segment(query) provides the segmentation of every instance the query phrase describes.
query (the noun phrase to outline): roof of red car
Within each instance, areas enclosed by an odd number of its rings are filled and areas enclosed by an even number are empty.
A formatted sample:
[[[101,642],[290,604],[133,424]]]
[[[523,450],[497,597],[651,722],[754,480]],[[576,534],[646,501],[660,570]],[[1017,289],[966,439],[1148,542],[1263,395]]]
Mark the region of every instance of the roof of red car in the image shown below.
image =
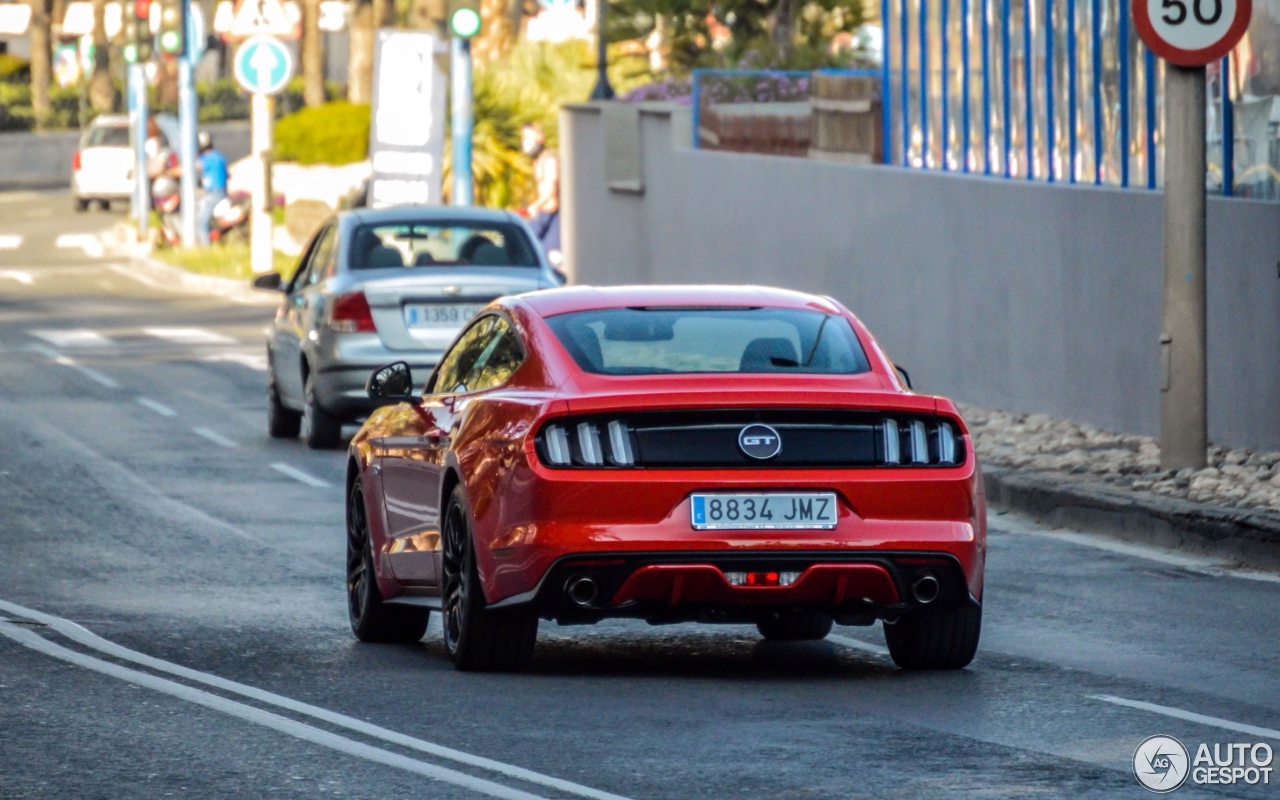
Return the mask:
[[[828,313],[835,313],[839,310],[831,301],[815,295],[770,287],[735,285],[659,285],[655,286],[614,286],[610,287],[578,286],[544,290],[519,296],[543,318],[565,313],[609,308],[673,306],[678,307],[702,306],[797,308],[810,308]]]

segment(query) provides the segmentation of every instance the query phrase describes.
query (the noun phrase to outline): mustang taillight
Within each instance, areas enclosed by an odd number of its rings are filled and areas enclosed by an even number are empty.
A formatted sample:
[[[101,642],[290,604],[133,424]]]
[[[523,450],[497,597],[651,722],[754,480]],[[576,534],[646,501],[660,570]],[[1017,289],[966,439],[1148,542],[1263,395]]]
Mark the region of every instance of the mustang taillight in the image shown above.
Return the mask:
[[[555,466],[615,467],[634,466],[635,462],[630,430],[625,423],[615,420],[606,424],[594,421],[584,421],[576,424],[554,423],[546,426],[539,437],[538,449],[541,457],[549,464]]]
[[[355,291],[338,297],[334,300],[329,324],[333,330],[344,333],[365,332],[377,332],[370,306],[365,295],[362,291]]]
[[[724,573],[726,579],[730,585],[737,587],[784,587],[794,584],[799,578],[802,573],[793,571],[773,572],[731,572]]]
[[[891,465],[957,465],[960,461],[955,428],[948,422],[940,420],[924,420],[918,419],[902,420],[887,417],[881,424],[884,458],[884,463]]]

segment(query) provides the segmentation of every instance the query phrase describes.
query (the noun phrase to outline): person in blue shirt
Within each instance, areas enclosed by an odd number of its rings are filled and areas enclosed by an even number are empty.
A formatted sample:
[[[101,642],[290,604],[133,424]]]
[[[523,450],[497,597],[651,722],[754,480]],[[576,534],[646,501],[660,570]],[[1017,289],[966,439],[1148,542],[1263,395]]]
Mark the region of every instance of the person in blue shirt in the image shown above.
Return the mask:
[[[228,169],[225,157],[214,148],[211,136],[207,131],[200,131],[197,136],[197,142],[199,153],[199,166],[202,192],[197,211],[197,237],[201,246],[208,246],[210,242],[210,226],[215,206],[227,196]]]

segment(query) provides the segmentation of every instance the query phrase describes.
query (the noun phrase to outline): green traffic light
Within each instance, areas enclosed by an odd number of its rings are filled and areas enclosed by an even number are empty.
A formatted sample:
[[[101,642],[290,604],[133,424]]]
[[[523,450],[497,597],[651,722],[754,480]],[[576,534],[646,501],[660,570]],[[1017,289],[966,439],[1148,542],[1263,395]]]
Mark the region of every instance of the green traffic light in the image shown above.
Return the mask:
[[[176,31],[164,31],[160,37],[160,42],[161,48],[167,52],[175,52],[181,48],[181,39],[180,34]]]
[[[481,17],[475,9],[463,7],[456,10],[450,17],[450,28],[454,35],[464,38],[471,38],[479,32],[481,27]]]
[[[138,50],[137,45],[131,43],[126,45],[123,50],[124,57],[127,63],[137,63],[138,59]]]

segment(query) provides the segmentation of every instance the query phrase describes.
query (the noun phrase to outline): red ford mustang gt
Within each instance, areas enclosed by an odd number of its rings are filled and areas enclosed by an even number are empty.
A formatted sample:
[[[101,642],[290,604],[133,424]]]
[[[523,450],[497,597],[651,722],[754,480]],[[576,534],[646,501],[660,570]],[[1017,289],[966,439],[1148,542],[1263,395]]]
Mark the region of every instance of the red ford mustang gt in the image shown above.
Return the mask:
[[[978,645],[986,538],[984,489],[969,434],[954,404],[943,398],[914,394],[859,320],[833,299],[756,287],[576,287],[501,298],[479,314],[459,336],[416,398],[407,365],[395,363],[369,377],[369,393],[383,402],[351,443],[348,470],[348,601],[354,635],[367,642],[420,640],[431,608],[441,612],[447,651],[461,669],[515,669],[531,659],[540,618],[575,625],[624,616],[660,623],[693,621],[755,624],[768,640],[822,639],[834,624],[868,625],[881,618],[891,656],[902,668],[961,668],[970,662]]]

